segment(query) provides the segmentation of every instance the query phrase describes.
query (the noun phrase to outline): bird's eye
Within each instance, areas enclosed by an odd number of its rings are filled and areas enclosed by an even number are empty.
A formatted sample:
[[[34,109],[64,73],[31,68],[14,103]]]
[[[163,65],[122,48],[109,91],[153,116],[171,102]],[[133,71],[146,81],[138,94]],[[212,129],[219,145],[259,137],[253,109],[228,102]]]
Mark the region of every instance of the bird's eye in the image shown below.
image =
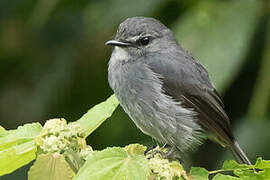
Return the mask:
[[[139,44],[145,46],[149,44],[150,40],[150,38],[148,37],[143,37],[139,39]]]

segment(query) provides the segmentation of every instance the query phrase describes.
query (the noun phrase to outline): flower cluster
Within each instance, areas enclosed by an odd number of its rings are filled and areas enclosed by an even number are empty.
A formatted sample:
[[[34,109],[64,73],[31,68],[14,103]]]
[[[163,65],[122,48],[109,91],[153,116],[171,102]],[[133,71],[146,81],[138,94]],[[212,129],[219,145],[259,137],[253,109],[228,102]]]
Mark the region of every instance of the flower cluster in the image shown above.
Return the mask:
[[[167,149],[156,147],[156,148],[148,152],[146,156],[148,159],[148,165],[151,171],[149,179],[152,180],[165,180],[178,179],[180,178],[185,179],[189,179],[182,165],[177,161],[169,161],[168,159],[164,159],[161,155],[167,152]]]
[[[86,144],[84,135],[83,130],[78,123],[67,124],[66,120],[62,118],[54,119],[48,120],[45,124],[41,134],[36,140],[38,145],[40,154],[53,153],[58,153],[63,154],[70,163],[73,163],[76,168],[79,168],[87,158],[93,151],[91,147]]]

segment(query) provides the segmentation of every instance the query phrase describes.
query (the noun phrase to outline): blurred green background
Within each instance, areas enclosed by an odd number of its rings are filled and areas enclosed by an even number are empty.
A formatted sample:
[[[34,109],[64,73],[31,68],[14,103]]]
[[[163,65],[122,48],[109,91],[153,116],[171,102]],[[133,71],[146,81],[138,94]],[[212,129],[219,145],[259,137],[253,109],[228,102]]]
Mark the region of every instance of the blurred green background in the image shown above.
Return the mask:
[[[35,0],[0,0],[0,125],[8,129],[13,129],[20,125],[31,122],[38,121],[43,124],[48,118],[63,117],[70,121],[77,120],[92,106],[104,100],[113,93],[107,82],[107,65],[112,49],[103,45],[106,41],[112,39],[119,23],[128,17],[137,16],[150,16],[158,19],[173,30],[183,47],[196,56],[208,70],[212,79],[222,96],[236,136],[240,144],[253,162],[259,155],[266,159],[270,159],[270,36],[270,0],[165,0],[138,0],[134,1],[118,0]],[[99,150],[109,146],[124,146],[131,143],[141,143],[149,147],[156,145],[155,141],[140,132],[119,106],[112,118],[109,119],[86,140],[95,149]],[[187,168],[191,165],[214,169],[219,167],[224,159],[233,159],[230,153],[217,145],[208,141],[195,152],[190,154],[189,160],[185,162]],[[26,179],[29,166],[26,166],[9,175],[0,178],[1,179]]]

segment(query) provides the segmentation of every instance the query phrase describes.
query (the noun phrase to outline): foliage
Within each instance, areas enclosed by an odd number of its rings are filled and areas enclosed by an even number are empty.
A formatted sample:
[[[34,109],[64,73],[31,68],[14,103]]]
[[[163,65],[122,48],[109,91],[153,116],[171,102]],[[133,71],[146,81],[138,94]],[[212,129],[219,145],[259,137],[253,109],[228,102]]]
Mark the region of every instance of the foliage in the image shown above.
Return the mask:
[[[25,124],[24,126],[20,126],[15,130],[6,130],[3,128],[1,128],[0,135],[0,176],[9,173],[33,160],[36,157],[35,153],[37,150],[36,144],[34,139],[39,135],[42,129],[42,126],[38,123],[33,123],[31,124]]]
[[[28,173],[28,179],[31,180],[37,180],[35,179],[42,180],[57,180],[61,179],[66,180],[71,180],[74,173],[69,166],[64,157],[64,156],[58,153],[49,153],[45,154],[40,154],[31,168]]]
[[[29,173],[29,179],[38,179],[37,174],[43,175],[49,172],[56,173],[50,176],[57,179],[60,175],[58,175],[56,169],[50,169],[53,168],[58,168],[69,167],[72,171],[62,172],[63,177],[71,177],[71,174],[75,174],[85,161],[89,155],[93,152],[91,147],[86,145],[85,139],[88,132],[98,127],[105,119],[109,117],[117,106],[118,102],[113,94],[107,101],[106,101],[94,107],[78,121],[73,123],[67,124],[64,118],[48,120],[43,127],[38,123],[26,124],[23,126],[18,127],[18,129],[8,131],[3,128],[0,129],[0,158],[1,162],[0,167],[0,176],[11,172],[35,159],[37,153],[37,160],[34,164]],[[91,114],[91,119],[87,118]],[[44,168],[45,163],[47,166]],[[100,113],[104,111],[104,114]]]
[[[111,148],[106,148],[105,150],[94,152],[92,156],[88,158],[84,165],[77,174],[74,178],[74,180],[91,179],[99,180],[124,179],[128,180],[139,179],[146,179],[149,173],[149,169],[147,166],[147,160],[144,155],[146,148],[140,145],[133,144],[128,146],[124,148],[115,147]]]
[[[84,130],[85,136],[87,136],[93,132],[101,123],[111,116],[113,112],[118,105],[119,103],[114,94],[108,100],[95,106],[92,108],[84,115],[77,121]]]
[[[18,128],[17,130],[6,130],[1,128],[0,145],[1,149],[0,154],[1,161],[0,176],[9,173],[36,158],[35,162],[28,172],[28,180],[39,180],[46,179],[55,180],[59,179],[68,180],[81,180],[90,179],[101,180],[112,179],[116,180],[120,179],[133,180],[133,179],[168,180],[178,179],[185,180],[207,180],[210,174],[218,174],[214,176],[214,180],[231,179],[266,179],[270,178],[270,161],[263,160],[259,157],[255,165],[250,165],[238,164],[234,161],[226,161],[221,169],[214,171],[208,171],[202,168],[192,168],[189,175],[184,169],[182,165],[177,161],[170,161],[162,157],[163,153],[167,152],[167,149],[158,147],[150,151],[146,152],[146,147],[138,144],[132,144],[123,148],[119,147],[115,147],[107,148],[101,151],[93,151],[91,147],[87,145],[85,141],[86,135],[90,133],[109,117],[117,106],[118,102],[114,95],[113,95],[106,101],[95,106],[86,113],[82,118],[75,122],[69,124],[63,119],[52,119],[47,121],[43,127],[38,123],[27,124]],[[234,176],[220,174],[228,171],[233,172]]]
[[[229,179],[238,180],[265,180],[270,178],[270,161],[268,160],[262,160],[262,158],[258,158],[255,164],[255,165],[238,164],[233,160],[229,160],[224,162],[222,169],[221,169],[214,171],[208,171],[204,169],[200,168],[195,168],[191,169],[191,175],[196,176],[196,178],[201,179],[208,179],[209,174],[216,174],[218,175],[215,175],[213,179],[216,180],[221,180],[226,179],[231,180]],[[218,173],[223,173],[226,172],[233,172],[234,176],[221,174],[217,174]]]

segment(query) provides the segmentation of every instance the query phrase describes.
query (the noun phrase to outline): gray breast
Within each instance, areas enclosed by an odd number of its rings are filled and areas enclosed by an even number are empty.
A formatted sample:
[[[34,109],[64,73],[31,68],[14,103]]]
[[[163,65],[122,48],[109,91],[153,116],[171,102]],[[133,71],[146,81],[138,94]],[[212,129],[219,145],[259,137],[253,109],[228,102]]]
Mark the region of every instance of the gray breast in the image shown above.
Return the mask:
[[[191,109],[184,108],[181,106],[181,102],[176,102],[169,96],[163,93],[162,86],[162,77],[159,75],[152,72],[148,66],[142,61],[135,61],[127,63],[123,61],[111,61],[109,65],[109,82],[111,87],[119,100],[120,104],[137,126],[140,129],[146,134],[151,136],[161,143],[166,143],[170,145],[178,147],[179,150],[183,152],[200,143],[199,133],[200,129],[196,122],[197,121],[195,112]]]

